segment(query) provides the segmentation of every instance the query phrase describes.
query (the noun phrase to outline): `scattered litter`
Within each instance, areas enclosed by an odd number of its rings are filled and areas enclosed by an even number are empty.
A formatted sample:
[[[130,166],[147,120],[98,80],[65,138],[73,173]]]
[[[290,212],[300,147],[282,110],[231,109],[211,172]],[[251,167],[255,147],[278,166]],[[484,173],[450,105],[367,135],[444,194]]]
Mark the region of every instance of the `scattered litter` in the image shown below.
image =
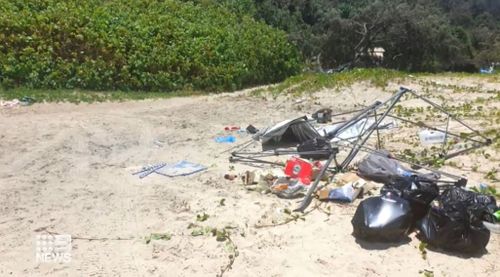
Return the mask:
[[[480,73],[483,74],[491,74],[495,73],[494,67],[492,66],[491,66],[487,68],[486,67],[480,68]]]
[[[277,195],[278,197],[286,199],[293,199],[304,196],[304,192],[306,189],[304,185],[300,181],[296,179],[285,178],[281,177],[283,178],[278,178],[275,182],[271,187],[271,192]]]
[[[5,108],[12,108],[16,107],[20,105],[20,101],[18,99],[14,99],[10,101],[0,101],[0,106],[1,106]]]
[[[164,141],[158,140],[154,140],[153,143],[154,144],[159,147],[163,147],[165,143]]]
[[[356,174],[352,172],[346,172],[348,173],[338,174],[337,174],[334,178],[333,182],[338,186],[342,186],[346,184],[351,183],[362,181],[362,179]]]
[[[319,199],[322,200],[328,200],[346,202],[351,202],[355,200],[357,198],[361,191],[361,187],[354,187],[353,184],[347,184],[343,186],[342,187],[333,189],[325,190],[321,190],[319,193]]]
[[[381,189],[381,193],[382,195],[390,193],[395,194],[404,199],[409,201],[414,218],[415,221],[422,218],[427,212],[429,208],[429,204],[439,195],[439,189],[434,180],[430,180],[420,179],[417,175],[403,178],[395,182],[385,184]]]
[[[153,173],[157,173],[157,174],[169,177],[184,176],[190,175],[207,169],[207,168],[199,164],[192,163],[187,161],[181,161],[172,165],[168,165],[165,163],[160,163],[144,167],[139,171],[132,173],[132,175],[138,175],[139,173],[139,178],[143,178]]]
[[[250,134],[256,134],[259,130],[257,128],[252,125],[248,125],[246,129],[246,131]]]
[[[162,167],[154,172],[169,177],[185,176],[193,174],[207,169],[208,168],[202,165],[183,160],[175,164]]]
[[[152,173],[153,173],[158,169],[162,168],[162,167],[166,166],[166,163],[159,163],[152,165],[143,167],[140,171],[132,173],[132,175],[136,175],[139,174],[139,178],[143,178],[146,177]]]
[[[307,161],[301,159],[299,158],[293,157],[287,161],[285,166],[285,170],[284,171],[285,175],[291,178],[296,178],[302,182],[303,184],[308,185],[311,183],[311,179],[313,178],[313,165]]]
[[[431,130],[423,130],[419,132],[419,137],[422,144],[422,145],[426,145],[442,143],[444,142],[446,138],[446,134],[443,132]]]
[[[481,222],[483,223],[484,227],[488,229],[491,232],[496,234],[500,234],[500,223],[496,223],[496,224],[485,221]]]
[[[25,96],[20,99],[22,100],[16,99],[15,99],[8,101],[0,101],[0,107],[9,108],[14,108],[20,106],[28,106],[34,103],[35,101],[36,100],[32,98],[27,96]]]
[[[228,126],[224,127],[224,130],[227,131],[237,131],[241,129],[240,127],[234,126]]]
[[[253,185],[255,180],[255,172],[253,171],[246,171],[244,175],[242,177],[243,185],[247,186],[249,185]]]
[[[410,205],[408,201],[395,195],[387,195],[372,197],[364,200],[359,204],[351,222],[353,226],[353,235],[357,238],[372,241],[392,241],[390,242],[400,241],[406,238],[410,230],[412,223],[412,215]]]
[[[476,253],[484,250],[490,239],[490,232],[482,222],[485,221],[492,223],[495,221],[493,215],[497,210],[496,202],[494,197],[480,194],[457,187],[453,187],[443,192],[433,203],[432,207],[424,218],[416,224],[419,231],[418,237],[431,246],[450,251],[456,251],[464,253]]]
[[[22,97],[20,101],[20,105],[24,106],[28,106],[34,103],[35,101],[36,100],[32,98],[27,96],[23,96],[25,97]]]
[[[342,130],[336,134],[332,139],[331,137],[331,142],[348,141],[352,141],[356,139],[367,130],[373,127],[376,122],[372,117],[368,119],[361,119],[351,126]],[[326,136],[331,133],[338,129],[343,123],[334,124],[332,125],[319,127],[317,131],[321,134]],[[377,126],[376,129],[380,130],[397,128],[397,122],[392,119],[386,119]]]
[[[259,130],[250,124],[246,129],[253,139],[260,142],[263,151],[247,150],[249,144],[231,152],[230,161],[243,163],[261,168],[280,166],[284,171],[276,173],[247,171],[241,177],[244,188],[264,193],[271,192],[281,198],[294,198],[306,195],[294,211],[304,213],[316,195],[321,200],[352,202],[376,186],[373,182],[381,184],[380,195],[364,199],[359,205],[352,219],[353,233],[357,238],[375,241],[400,241],[408,238],[408,234],[417,227],[420,231],[419,237],[430,246],[464,248],[463,253],[475,248],[484,248],[489,240],[490,229],[498,230],[500,215],[496,204],[486,204],[491,197],[484,195],[473,196],[473,201],[459,201],[452,204],[443,204],[446,190],[450,188],[459,190],[467,184],[466,178],[429,167],[429,161],[419,164],[415,153],[405,151],[398,157],[382,149],[386,143],[380,133],[393,128],[405,127],[410,124],[418,128],[425,128],[418,133],[422,145],[441,143],[439,160],[446,160],[469,151],[491,144],[492,140],[467,125],[440,105],[410,89],[401,87],[398,92],[384,102],[378,101],[361,109],[333,114],[331,109],[326,108],[316,111],[311,118],[304,116],[287,120]],[[398,103],[409,97],[419,99],[445,114],[448,121],[445,132],[422,122],[404,118],[399,111]],[[446,142],[448,136],[475,143],[470,147],[447,147]],[[469,131],[458,134],[448,130],[450,120]],[[359,162],[357,157],[361,151],[368,152],[367,156]],[[289,156],[283,168],[282,160],[277,160],[277,156]],[[486,194],[492,192],[483,185],[479,188]],[[357,167],[357,174],[340,172],[352,171],[352,166]],[[238,177],[228,175],[224,178],[233,180]],[[351,115],[349,119],[337,117],[342,115]],[[405,138],[405,142],[413,144],[414,140]],[[432,206],[434,202],[442,203],[437,206]],[[412,169],[401,164],[410,164]],[[440,196],[440,189],[445,190]],[[376,150],[372,145],[376,143]]]
[[[263,149],[274,149],[284,147],[296,146],[298,144],[303,143],[309,140],[320,136],[314,127],[309,122],[305,116],[290,120],[285,120],[269,128],[262,130],[255,134],[254,138],[261,141]]]
[[[358,164],[358,175],[364,179],[384,184],[391,183],[395,183],[405,178],[413,175],[417,175],[424,179],[436,180],[440,178],[439,173],[434,173],[425,174],[413,172],[413,171],[402,166],[400,162],[391,158],[391,154],[387,151],[382,150],[368,155]]]
[[[312,118],[314,119],[319,123],[324,123],[331,122],[332,120],[332,109],[328,108],[323,108],[319,110],[312,114]]]
[[[300,144],[297,148],[300,157],[304,159],[319,160],[327,160],[333,150],[329,142],[323,138],[314,138],[305,142]]]
[[[236,142],[236,138],[234,136],[230,135],[231,136],[220,136],[215,138],[215,141],[218,143],[232,143]]]
[[[224,177],[224,179],[226,179],[231,181],[235,180],[238,176],[234,174],[225,174]]]

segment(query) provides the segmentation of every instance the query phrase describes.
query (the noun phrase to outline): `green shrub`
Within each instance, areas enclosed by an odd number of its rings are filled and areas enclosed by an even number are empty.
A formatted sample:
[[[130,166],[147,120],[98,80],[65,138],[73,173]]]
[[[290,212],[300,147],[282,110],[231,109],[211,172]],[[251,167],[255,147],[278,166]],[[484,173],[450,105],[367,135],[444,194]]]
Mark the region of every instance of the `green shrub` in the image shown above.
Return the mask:
[[[103,1],[91,0],[83,1],[69,0],[65,1],[49,0],[0,0],[0,83],[4,88],[22,86],[33,88],[77,88],[97,90],[153,90],[157,91],[186,89],[205,90],[232,90],[251,85],[280,81],[300,70],[299,54],[287,41],[285,34],[247,16],[237,16],[225,9],[214,5],[196,5],[190,2],[146,0],[139,1],[111,0]]]

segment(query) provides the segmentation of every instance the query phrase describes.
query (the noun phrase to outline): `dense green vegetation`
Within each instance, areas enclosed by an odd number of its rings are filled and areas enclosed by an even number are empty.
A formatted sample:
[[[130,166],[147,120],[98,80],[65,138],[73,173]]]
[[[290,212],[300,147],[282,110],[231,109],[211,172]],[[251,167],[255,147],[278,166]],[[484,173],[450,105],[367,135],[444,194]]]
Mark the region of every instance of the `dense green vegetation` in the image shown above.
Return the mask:
[[[172,1],[143,0],[139,1],[111,0],[102,1],[92,0],[81,1],[73,0],[62,1],[52,0],[0,0],[0,83],[3,88],[17,87],[70,89],[170,91],[183,89],[192,90],[232,90],[247,86],[278,81],[298,72],[300,68],[299,54],[287,39],[286,34],[248,16],[233,13],[218,5]]]
[[[380,65],[390,68],[408,71],[438,71],[442,70],[461,71],[476,71],[479,67],[489,65],[493,62],[500,62],[500,1],[496,0],[254,0],[199,0],[194,2],[211,2],[221,4],[236,12],[249,14],[287,32],[291,41],[298,46],[306,59],[313,63],[319,63],[324,69],[333,68],[352,62],[357,66],[367,66]],[[385,48],[385,56],[383,62],[370,58],[369,52],[376,47]]]
[[[233,90],[248,86],[280,81],[298,73],[304,66],[320,70],[378,66],[410,72],[419,71],[464,71],[477,72],[478,68],[500,61],[500,0],[227,0],[109,0],[105,1],[9,0],[0,0],[0,89],[19,88],[148,91],[210,91]],[[383,60],[374,58],[371,52],[379,46],[385,50]],[[332,78],[315,76],[313,85]],[[307,74],[296,77],[308,79]]]

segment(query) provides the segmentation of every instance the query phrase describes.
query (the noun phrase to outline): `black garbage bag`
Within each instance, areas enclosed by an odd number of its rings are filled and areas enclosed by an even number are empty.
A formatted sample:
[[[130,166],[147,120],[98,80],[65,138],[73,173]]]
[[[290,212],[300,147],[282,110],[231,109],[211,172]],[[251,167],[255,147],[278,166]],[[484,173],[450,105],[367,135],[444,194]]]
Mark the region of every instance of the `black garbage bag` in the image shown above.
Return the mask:
[[[423,179],[415,175],[407,177],[402,177],[393,183],[385,184],[381,189],[381,194],[384,195],[388,193],[396,194],[402,198],[408,200],[414,217],[414,221],[418,220],[425,216],[430,206],[429,205],[435,198],[439,196],[439,188],[434,180]]]
[[[402,166],[400,162],[392,158],[389,152],[385,150],[379,150],[378,152],[372,153],[365,157],[358,165],[358,175],[367,180],[386,184],[391,183],[395,183],[409,176],[416,175],[422,179],[437,180],[441,177],[436,173],[430,173],[424,174],[415,172]]]
[[[417,223],[418,234],[418,238],[427,243],[431,246],[450,251],[456,251],[464,253],[476,253],[484,250],[489,241],[490,235],[490,231],[482,225],[482,221],[493,221],[493,212],[497,209],[495,199],[491,196],[482,195],[456,187],[453,187],[443,192],[431,206],[429,211],[424,218]]]
[[[358,207],[351,222],[353,226],[353,235],[357,238],[372,241],[394,242],[403,240],[407,235],[412,224],[412,215],[410,205],[408,201],[395,195],[392,196],[386,195],[373,197],[363,200]]]

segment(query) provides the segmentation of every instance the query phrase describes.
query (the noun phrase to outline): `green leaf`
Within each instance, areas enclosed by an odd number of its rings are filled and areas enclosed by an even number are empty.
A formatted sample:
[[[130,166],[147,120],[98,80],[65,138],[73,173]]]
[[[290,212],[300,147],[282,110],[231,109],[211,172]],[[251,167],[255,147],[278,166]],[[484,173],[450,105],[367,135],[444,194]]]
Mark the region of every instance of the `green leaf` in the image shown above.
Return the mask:
[[[153,240],[170,240],[172,236],[170,234],[166,233],[152,233],[147,237],[145,239],[146,244],[148,244]]]
[[[209,215],[205,213],[201,214],[198,214],[196,220],[200,222],[206,221],[209,217]]]

